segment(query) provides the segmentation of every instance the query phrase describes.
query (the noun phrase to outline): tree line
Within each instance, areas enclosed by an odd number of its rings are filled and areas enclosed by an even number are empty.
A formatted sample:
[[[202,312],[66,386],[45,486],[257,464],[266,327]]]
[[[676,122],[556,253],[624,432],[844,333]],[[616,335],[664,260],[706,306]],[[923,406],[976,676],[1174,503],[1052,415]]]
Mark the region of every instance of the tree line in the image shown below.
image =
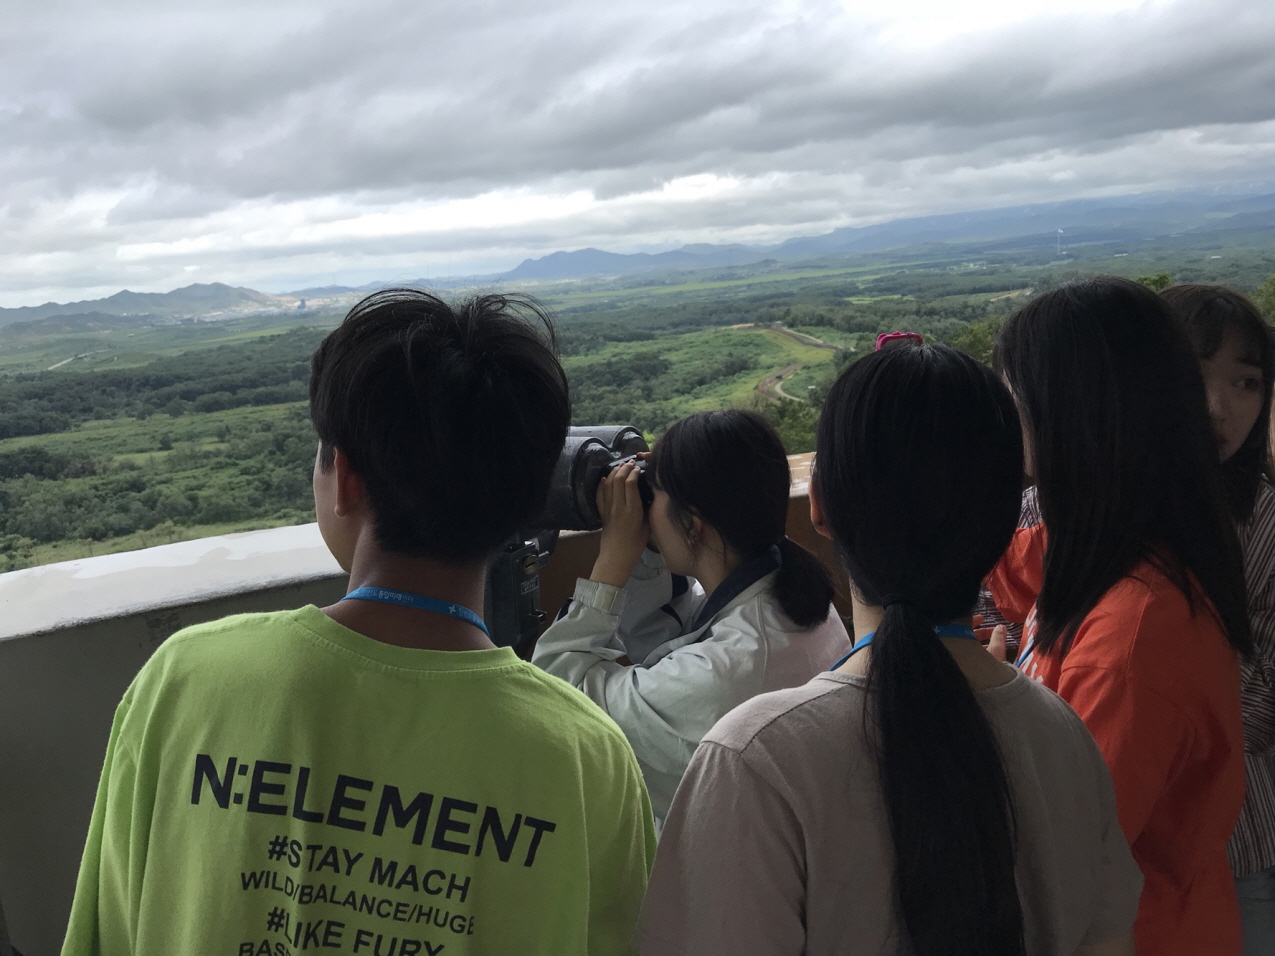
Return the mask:
[[[26,373],[0,378],[0,438],[64,432],[85,421],[129,417],[143,420],[155,415],[179,416],[249,406],[267,406],[306,399],[310,355],[325,333],[318,329],[301,328],[245,343],[186,352],[176,356],[160,358],[138,368],[67,372]]]
[[[185,527],[267,519],[279,525],[314,520],[309,478],[315,452],[315,438],[304,407],[293,406],[271,421],[225,427],[224,441],[209,445],[173,442],[169,451],[142,458],[116,458],[32,447],[0,452],[0,571],[27,564],[32,546],[65,540],[102,541],[164,526]]]

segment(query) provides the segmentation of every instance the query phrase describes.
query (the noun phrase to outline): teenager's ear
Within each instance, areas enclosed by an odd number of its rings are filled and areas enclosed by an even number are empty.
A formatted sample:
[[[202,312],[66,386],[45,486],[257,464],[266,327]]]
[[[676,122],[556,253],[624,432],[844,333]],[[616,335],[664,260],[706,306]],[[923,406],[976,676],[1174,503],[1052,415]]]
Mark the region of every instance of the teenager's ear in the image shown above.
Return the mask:
[[[346,454],[339,447],[333,450],[333,462],[332,467],[335,473],[336,497],[334,510],[337,516],[345,517],[362,506],[365,498],[365,488],[362,478],[353,468]]]
[[[686,538],[687,546],[693,551],[701,546],[704,540],[705,533],[708,526],[704,519],[698,515],[691,513]]]
[[[812,479],[809,484],[808,493],[811,524],[816,532],[825,538],[832,539],[832,534],[824,516],[822,504],[815,484]]]

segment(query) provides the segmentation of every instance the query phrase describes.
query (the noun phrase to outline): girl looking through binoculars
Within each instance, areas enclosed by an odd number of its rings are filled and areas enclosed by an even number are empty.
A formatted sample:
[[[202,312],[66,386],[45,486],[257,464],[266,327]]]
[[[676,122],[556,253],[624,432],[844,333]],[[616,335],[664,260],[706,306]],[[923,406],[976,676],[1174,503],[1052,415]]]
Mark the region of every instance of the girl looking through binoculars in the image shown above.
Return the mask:
[[[582,690],[611,716],[629,738],[646,780],[657,822],[662,820],[684,771],[701,739],[726,712],[759,693],[801,685],[850,650],[846,629],[831,603],[834,586],[819,560],[785,536],[790,480],[786,454],[777,433],[760,415],[739,409],[694,414],[670,426],[642,468],[630,462],[619,466],[599,485],[598,502],[603,521],[599,554],[589,579],[580,579],[567,610],[540,638],[532,661]],[[648,512],[643,508],[640,484],[644,472],[655,492]]]

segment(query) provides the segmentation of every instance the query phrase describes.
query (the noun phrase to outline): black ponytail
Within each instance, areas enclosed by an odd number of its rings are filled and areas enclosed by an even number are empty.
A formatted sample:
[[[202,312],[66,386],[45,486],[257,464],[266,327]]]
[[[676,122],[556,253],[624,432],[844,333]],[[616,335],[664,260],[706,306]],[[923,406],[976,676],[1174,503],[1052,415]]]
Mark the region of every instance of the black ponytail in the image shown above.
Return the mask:
[[[766,419],[750,411],[730,409],[693,414],[673,424],[657,444],[650,463],[656,486],[669,494],[675,513],[689,522],[690,515],[697,515],[720,535],[727,546],[746,561],[778,545],[781,563],[773,591],[783,613],[799,627],[808,628],[826,621],[835,589],[827,569],[812,554],[785,536],[790,484],[789,467],[781,439]]]
[[[779,543],[781,566],[774,585],[775,596],[786,616],[801,628],[823,623],[827,618],[834,591],[832,579],[822,562],[798,543],[785,536]]]
[[[815,482],[825,516],[857,592],[869,604],[884,606],[884,616],[873,640],[868,675],[867,732],[874,746],[895,859],[894,896],[904,951],[913,956],[1022,956],[1025,952],[1022,912],[1014,878],[1015,828],[1012,795],[995,734],[960,669],[935,633],[934,626],[970,615],[982,581],[1009,543],[1017,521],[1022,463],[1021,435],[1012,397],[991,370],[945,345],[876,352],[848,368],[830,390],[819,426]]]
[[[1014,882],[1014,825],[1011,794],[994,733],[958,665],[936,636],[931,618],[915,604],[894,604],[888,607],[874,639],[868,680],[878,749],[878,764],[896,857],[895,899],[903,925],[916,956],[995,956],[1024,953],[1021,909]]]

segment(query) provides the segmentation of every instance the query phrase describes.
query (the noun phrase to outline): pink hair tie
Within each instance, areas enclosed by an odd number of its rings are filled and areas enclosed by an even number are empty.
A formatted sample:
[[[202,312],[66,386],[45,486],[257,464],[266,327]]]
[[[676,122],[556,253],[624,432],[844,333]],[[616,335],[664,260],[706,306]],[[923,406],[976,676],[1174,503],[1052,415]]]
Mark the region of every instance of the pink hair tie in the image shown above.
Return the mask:
[[[923,344],[923,339],[921,335],[915,332],[895,331],[887,333],[882,333],[877,336],[874,350],[878,351],[885,347],[904,342],[909,342],[918,346]]]

